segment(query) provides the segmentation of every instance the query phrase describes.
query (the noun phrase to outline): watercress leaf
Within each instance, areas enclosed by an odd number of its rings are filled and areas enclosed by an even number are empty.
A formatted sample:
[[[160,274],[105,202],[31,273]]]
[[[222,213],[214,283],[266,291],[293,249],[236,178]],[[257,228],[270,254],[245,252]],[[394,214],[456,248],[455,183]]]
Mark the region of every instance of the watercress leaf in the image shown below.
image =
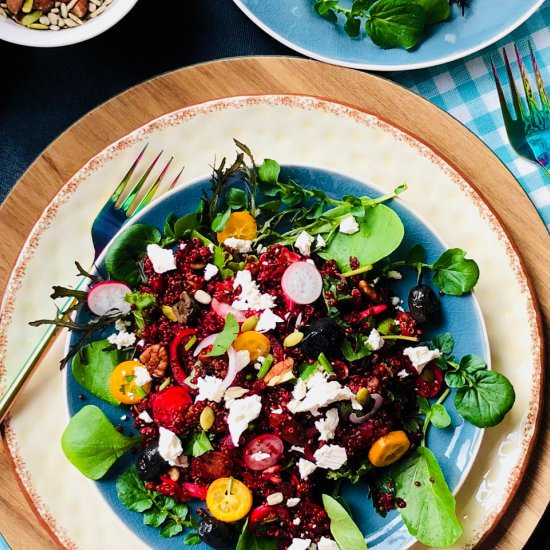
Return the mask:
[[[127,437],[119,433],[100,409],[95,406],[87,405],[72,417],[62,436],[61,441],[63,452],[70,462],[87,477],[94,480],[101,479],[116,460],[134,446],[141,439],[137,437]]]
[[[285,185],[282,191],[281,199],[284,204],[289,207],[294,207],[300,205],[305,200],[305,196],[303,191],[301,187],[295,185],[289,186]]]
[[[415,244],[408,252],[405,257],[405,261],[407,264],[411,264],[424,263],[426,258],[426,254],[425,250],[423,246],[419,244]]]
[[[187,505],[183,503],[178,503],[172,508],[172,513],[182,520],[185,520],[189,513],[189,509]]]
[[[165,221],[165,223],[163,231],[165,237],[175,238],[174,228],[174,225],[177,219],[177,218],[174,213],[170,213],[167,217]]]
[[[360,15],[361,15],[363,11],[366,11],[373,2],[375,0],[354,0],[352,5],[351,8],[351,14],[355,16]]]
[[[339,4],[339,0],[316,0],[314,7],[315,11],[322,17],[328,20],[333,23],[337,23],[337,16],[332,8],[337,6]]]
[[[326,247],[317,253],[326,260],[333,258],[341,270],[345,271],[350,269],[349,261],[351,256],[356,257],[361,266],[372,264],[388,255],[398,247],[404,237],[404,226],[398,215],[391,209],[382,204],[377,204],[367,210],[364,218],[358,220],[360,230],[352,235],[337,232]]]
[[[154,295],[144,292],[137,291],[126,294],[124,300],[130,304],[135,306],[137,310],[142,311],[145,309],[156,306],[157,302],[156,298]]]
[[[169,538],[173,537],[177,535],[183,531],[183,527],[181,524],[171,520],[169,520],[162,526],[159,532],[161,536],[165,538]]]
[[[367,33],[373,42],[383,48],[401,47],[407,49],[414,47],[418,42],[423,31],[426,19],[426,13],[422,7],[409,0],[377,0],[371,7],[367,15],[366,28]]]
[[[434,336],[432,339],[432,343],[435,348],[439,349],[442,355],[449,355],[452,353],[454,346],[454,339],[451,333],[447,332],[442,334]]]
[[[363,339],[359,336],[360,337],[351,337],[344,340],[341,346],[341,350],[346,360],[351,362],[359,360],[371,354],[372,350],[365,343]]]
[[[371,472],[375,467],[367,460],[357,467],[351,468],[342,468],[339,470],[331,470],[327,471],[326,476],[329,479],[337,480],[340,479],[345,479],[351,483],[354,484],[358,483],[367,473]],[[346,508],[343,502],[340,503]]]
[[[410,533],[426,546],[445,547],[453,545],[461,535],[463,530],[456,516],[455,508],[456,504],[455,499],[446,483],[440,467],[431,451],[425,447],[419,447],[406,461],[393,468],[393,475],[396,492],[396,497],[401,498],[406,502],[406,507],[398,509]]]
[[[464,371],[469,374],[473,374],[479,371],[488,369],[487,368],[486,362],[481,358],[477,356],[468,354],[461,359],[459,364],[460,370]]]
[[[225,227],[231,214],[231,208],[227,208],[224,212],[221,212],[216,215],[213,220],[211,226],[212,231],[217,232],[222,232]]]
[[[205,432],[200,432],[192,435],[188,442],[186,447],[184,450],[184,454],[189,455],[196,457],[200,456],[213,449],[213,447],[208,437]]]
[[[105,259],[105,265],[108,272],[114,280],[125,282],[131,286],[137,286],[142,283],[143,276],[140,263],[145,255],[148,244],[158,244],[161,240],[162,236],[158,230],[151,226],[143,224],[135,224],[130,226],[117,236],[109,247]]]
[[[102,351],[110,345],[109,340],[104,340],[96,341],[84,346],[80,353],[76,354],[72,360],[72,372],[75,379],[82,387],[97,397],[105,401],[114,405],[120,404],[113,396],[110,390],[109,383],[109,378],[113,370],[124,359],[124,354],[117,349]],[[86,362],[81,361],[84,357]]]
[[[195,212],[184,215],[176,220],[174,224],[174,235],[176,239],[180,239],[184,237],[187,233],[197,226],[199,214]]]
[[[117,495],[122,504],[131,511],[142,512],[151,509],[153,505],[152,494],[145,488],[144,483],[138,476],[135,467],[131,467],[119,476],[116,483],[116,487]]]
[[[310,206],[307,210],[306,215],[306,219],[311,220],[317,219],[322,215],[323,211],[323,205],[321,202],[317,202]]]
[[[202,541],[198,533],[196,532],[189,532],[185,537],[183,542],[187,545],[191,546],[200,544]]]
[[[350,13],[346,16],[346,21],[344,25],[344,30],[349,37],[355,38],[359,36],[360,32],[361,20]]]
[[[446,0],[414,0],[416,4],[420,5],[424,10],[426,14],[426,24],[433,24],[447,20],[451,13],[450,1]]]
[[[162,508],[165,510],[171,510],[176,506],[176,502],[173,497],[165,496],[162,503]]]
[[[429,402],[426,398],[419,396],[417,396],[417,406],[418,408],[420,413],[426,415],[430,413],[431,407]]]
[[[434,403],[431,408],[430,422],[437,428],[444,428],[448,427],[451,423],[451,419],[445,407],[442,404]]]
[[[501,374],[494,371],[477,370],[470,377],[473,382],[472,386],[465,386],[458,389],[454,402],[457,410],[464,419],[476,426],[481,428],[494,426],[501,422],[504,417],[514,404],[515,394],[513,387],[507,378]]]
[[[246,209],[248,206],[248,201],[246,193],[242,190],[237,188],[230,188],[227,192],[225,199],[228,206],[233,210],[237,210]]]
[[[241,533],[236,546],[236,550],[275,550],[277,547],[277,539],[273,538],[257,537],[251,533],[248,527],[248,518],[243,525]]]
[[[450,295],[461,295],[471,290],[477,282],[479,277],[479,269],[475,261],[470,259],[465,259],[466,251],[456,248],[445,251],[436,261],[433,265],[434,273],[432,279],[435,285],[443,292]]]
[[[239,331],[239,325],[233,314],[228,314],[225,320],[224,330],[220,333],[219,333],[214,342],[211,352],[206,355],[209,357],[223,355],[236,339]]]
[[[160,527],[163,522],[167,519],[168,515],[168,511],[159,511],[155,510],[153,511],[148,511],[144,513],[143,521],[145,525],[149,525],[153,527]]]
[[[267,183],[277,183],[280,173],[280,165],[275,160],[269,159],[264,159],[263,163],[258,169],[258,176],[261,181]]]
[[[445,374],[445,381],[448,386],[452,388],[459,388],[465,385],[465,380],[463,376],[459,373],[450,371]]]
[[[269,212],[274,213],[278,212],[282,205],[282,201],[278,199],[268,201],[261,204],[258,207],[260,210]]]
[[[367,548],[363,535],[351,517],[343,506],[333,498],[326,494],[322,494],[322,499],[324,507],[330,519],[330,529],[335,541],[341,550],[366,550]]]

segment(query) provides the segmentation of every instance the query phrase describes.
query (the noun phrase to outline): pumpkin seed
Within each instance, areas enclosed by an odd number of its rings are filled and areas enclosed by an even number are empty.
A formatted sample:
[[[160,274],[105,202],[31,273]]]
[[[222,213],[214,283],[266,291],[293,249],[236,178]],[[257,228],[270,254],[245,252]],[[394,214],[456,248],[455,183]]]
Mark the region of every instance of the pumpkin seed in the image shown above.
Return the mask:
[[[33,23],[27,26],[29,27],[29,28],[41,30],[45,30],[49,28],[48,26],[40,23]]]
[[[283,343],[284,347],[293,347],[299,344],[302,340],[304,336],[303,332],[298,331],[294,331],[294,332],[286,336]]]
[[[214,423],[215,419],[215,414],[213,410],[210,406],[206,406],[201,413],[199,420],[201,428],[205,431],[207,431],[211,428]]]
[[[242,323],[241,328],[241,332],[251,331],[254,330],[259,321],[259,317],[255,315],[249,317]]]
[[[42,15],[42,11],[35,11],[24,16],[21,20],[21,24],[25,26],[30,27],[30,25],[34,24],[39,20]]]
[[[32,9],[33,5],[33,0],[25,0],[22,6],[21,11],[24,13],[30,13]]]
[[[169,319],[170,321],[175,322],[177,321],[177,318],[171,306],[163,305],[161,309],[165,317]]]
[[[370,398],[370,393],[368,389],[366,388],[362,388],[357,392],[356,397],[356,399],[359,404],[363,406],[367,404],[369,402]]]

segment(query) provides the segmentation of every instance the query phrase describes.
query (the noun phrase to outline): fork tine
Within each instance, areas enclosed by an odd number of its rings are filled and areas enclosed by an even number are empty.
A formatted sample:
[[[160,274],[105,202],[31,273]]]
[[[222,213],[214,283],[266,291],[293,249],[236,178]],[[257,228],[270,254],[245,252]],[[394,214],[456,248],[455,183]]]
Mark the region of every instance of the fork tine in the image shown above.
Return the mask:
[[[120,208],[124,213],[128,213],[129,209],[133,202],[135,198],[143,186],[149,175],[152,170],[156,164],[163,152],[162,150],[154,159],[149,166],[141,178],[131,191],[120,207]]]
[[[491,65],[494,78],[497,90],[498,97],[501,109],[505,122],[512,121],[512,117],[508,108],[508,107],[497,71],[492,58],[491,59]]]
[[[514,44],[514,48],[520,71],[528,106],[530,113],[531,113],[535,110],[539,110],[536,100],[535,100],[531,85],[522,59],[516,44]]]
[[[153,197],[157,191],[165,175],[173,160],[173,157],[171,157],[161,172],[156,180],[136,207],[132,210],[130,206],[129,210],[132,216],[138,212],[148,204],[150,203]],[[134,200],[134,202],[137,201],[137,196]]]
[[[503,48],[503,55],[508,76],[510,86],[512,94],[512,99],[516,117],[518,119],[522,119],[524,115],[524,109],[519,96],[515,83],[514,78],[508,58],[507,53],[505,48]]]
[[[546,90],[544,84],[536,59],[534,51],[532,47],[531,40],[527,43],[529,47],[531,60],[533,67],[536,79],[537,87],[539,94],[542,106],[550,110],[550,101]]]
[[[111,196],[110,199],[113,203],[117,202],[132,176],[137,166],[141,160],[149,144],[146,144],[138,155],[128,171],[119,184]]]
[[[182,168],[170,185],[169,184],[168,191],[169,191],[173,189],[176,185],[180,177],[184,170],[185,166],[182,167]]]

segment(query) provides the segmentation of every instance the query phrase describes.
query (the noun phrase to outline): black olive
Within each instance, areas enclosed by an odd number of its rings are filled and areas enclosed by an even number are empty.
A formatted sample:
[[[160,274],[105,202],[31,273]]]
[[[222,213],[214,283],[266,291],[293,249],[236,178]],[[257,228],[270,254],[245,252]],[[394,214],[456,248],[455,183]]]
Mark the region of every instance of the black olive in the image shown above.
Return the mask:
[[[234,545],[236,541],[236,534],[231,526],[212,517],[208,516],[201,519],[198,528],[198,532],[199,536],[203,542],[214,548],[228,548]]]
[[[304,337],[300,345],[303,352],[310,358],[317,359],[320,353],[332,353],[338,350],[344,335],[342,328],[336,322],[329,318],[322,318],[315,321],[311,324],[303,329]]]
[[[440,302],[432,288],[425,284],[421,284],[411,289],[408,296],[408,302],[410,313],[414,320],[420,323],[425,323],[431,320],[438,314],[440,307]]]
[[[136,460],[136,470],[141,480],[146,481],[150,481],[156,479],[170,467],[167,461],[164,460],[159,453],[157,445],[153,445],[144,449],[138,456]]]

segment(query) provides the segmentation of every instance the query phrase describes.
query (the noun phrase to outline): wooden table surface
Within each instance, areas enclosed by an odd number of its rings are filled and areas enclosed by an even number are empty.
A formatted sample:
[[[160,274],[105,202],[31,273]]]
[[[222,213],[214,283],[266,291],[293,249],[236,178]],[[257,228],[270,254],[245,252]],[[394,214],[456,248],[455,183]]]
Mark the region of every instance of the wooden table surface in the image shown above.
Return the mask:
[[[550,317],[550,237],[536,211],[509,171],[479,140],[473,139],[468,130],[431,104],[418,98],[406,90],[372,75],[301,59],[268,57],[260,58],[249,57],[210,63],[184,69],[155,78],[121,94],[87,115],[53,142],[25,173],[5,202],[0,211],[1,240],[0,245],[0,290],[4,290],[12,267],[29,231],[45,207],[60,188],[87,160],[112,142],[152,119],[171,111],[212,99],[241,95],[291,93],[316,96],[348,104],[387,120],[428,144],[436,144],[438,152],[468,180],[472,182],[500,218],[520,252],[539,301],[547,342]],[[513,501],[493,532],[481,546],[486,549],[515,550],[522,548],[540,519],[549,500],[550,488],[550,427],[546,410],[540,423],[541,429],[524,479]],[[0,453],[0,530],[14,550],[56,548],[56,544],[34,515],[24,497],[3,448]],[[388,85],[394,87],[391,95],[386,94]],[[543,396],[549,397],[548,385]]]

